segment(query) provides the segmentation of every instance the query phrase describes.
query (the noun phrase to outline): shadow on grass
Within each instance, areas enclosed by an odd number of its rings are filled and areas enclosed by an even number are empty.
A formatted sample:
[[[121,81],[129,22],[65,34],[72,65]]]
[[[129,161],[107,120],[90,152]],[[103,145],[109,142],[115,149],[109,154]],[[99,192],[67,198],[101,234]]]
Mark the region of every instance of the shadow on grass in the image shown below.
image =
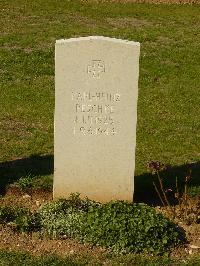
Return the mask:
[[[53,159],[54,161],[53,155],[48,155],[44,156],[38,155],[33,155],[32,157],[19,159],[12,161],[4,162],[0,163],[0,193],[1,195],[5,194],[6,188],[8,185],[13,183],[18,180],[22,177],[30,176],[35,177],[43,176],[53,174]],[[192,171],[192,178],[189,185],[192,192],[196,187],[200,194],[200,162],[196,162],[192,164],[187,164],[180,166],[176,166],[169,168],[161,173],[165,189],[169,188],[175,191],[176,183],[176,177],[178,178],[178,182],[180,190],[184,188],[184,182],[185,178],[188,174],[189,169],[193,170]],[[153,175],[149,173],[145,173],[135,177],[135,181],[134,202],[141,202],[146,203],[153,206],[161,204],[153,186],[153,181],[157,182],[156,176],[151,176]]]
[[[194,163],[190,164],[186,164],[179,166],[168,167],[165,171],[161,172],[160,175],[162,177],[165,190],[166,189],[171,189],[176,192],[176,178],[177,176],[179,192],[183,192],[185,178],[189,173],[190,168],[192,172],[192,178],[188,184],[189,190],[191,195],[195,195],[196,193],[200,193],[200,161]],[[145,173],[135,177],[135,181],[134,202],[143,202],[153,206],[162,205],[155,190],[153,186],[153,181],[158,184],[157,176],[150,173]]]
[[[33,155],[27,158],[24,158],[11,161],[1,162],[0,165],[0,193],[1,195],[5,194],[6,187],[10,184],[11,184],[18,180],[22,177],[30,176],[32,177],[39,176],[43,176],[53,174],[53,155],[43,155],[45,156],[37,155]]]

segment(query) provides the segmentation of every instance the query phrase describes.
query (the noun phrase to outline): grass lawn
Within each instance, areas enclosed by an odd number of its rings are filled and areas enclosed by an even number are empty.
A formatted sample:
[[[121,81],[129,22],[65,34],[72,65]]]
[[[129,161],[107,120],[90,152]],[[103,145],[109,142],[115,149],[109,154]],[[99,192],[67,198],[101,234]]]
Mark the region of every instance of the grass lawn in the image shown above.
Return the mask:
[[[54,47],[56,39],[93,35],[100,35],[137,41],[141,42],[137,137],[136,160],[136,196],[138,187],[142,192],[144,185],[148,179],[146,163],[151,160],[156,160],[173,165],[172,175],[181,176],[185,174],[185,164],[193,162],[193,188],[199,191],[200,175],[200,125],[199,112],[200,92],[199,88],[200,80],[200,55],[199,51],[200,41],[200,11],[198,5],[162,5],[106,3],[84,3],[76,0],[70,1],[60,1],[2,0],[0,4],[1,15],[0,20],[1,25],[0,54],[0,136],[0,163],[0,171],[2,187],[11,182],[24,176],[41,177],[45,184],[51,184],[53,173],[53,126],[54,104]]]
[[[192,258],[188,258],[181,260],[173,260],[166,257],[160,258],[162,257],[155,257],[149,258],[145,256],[135,255],[121,255],[114,256],[110,255],[98,257],[95,258],[88,255],[88,256],[71,255],[71,256],[60,257],[56,255],[45,255],[36,257],[24,252],[16,252],[0,251],[0,265],[4,266],[7,265],[19,265],[41,266],[45,265],[52,266],[61,266],[94,265],[98,266],[103,265],[108,265],[113,266],[124,265],[157,266],[168,266],[173,265],[180,266],[184,265],[191,266],[198,266],[200,262],[200,258],[196,257]]]

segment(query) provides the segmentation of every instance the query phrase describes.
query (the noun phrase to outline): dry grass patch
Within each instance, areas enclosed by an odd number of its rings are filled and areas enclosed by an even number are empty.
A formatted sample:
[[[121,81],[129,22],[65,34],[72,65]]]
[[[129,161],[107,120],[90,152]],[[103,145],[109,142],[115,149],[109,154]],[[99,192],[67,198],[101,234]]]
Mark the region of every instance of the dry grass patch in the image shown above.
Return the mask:
[[[43,129],[44,125],[43,126],[40,122],[36,123],[32,122],[33,123],[27,123],[27,121],[21,121],[14,119],[2,119],[0,122],[0,132],[5,134],[5,138],[7,135],[7,138],[11,137],[11,139],[14,134],[15,138],[17,137],[24,138],[28,137],[32,135],[34,130]]]
[[[147,20],[134,18],[124,17],[120,18],[107,18],[106,20],[109,25],[114,27],[121,28],[132,27],[136,28],[147,27],[152,27],[153,25],[153,23]]]

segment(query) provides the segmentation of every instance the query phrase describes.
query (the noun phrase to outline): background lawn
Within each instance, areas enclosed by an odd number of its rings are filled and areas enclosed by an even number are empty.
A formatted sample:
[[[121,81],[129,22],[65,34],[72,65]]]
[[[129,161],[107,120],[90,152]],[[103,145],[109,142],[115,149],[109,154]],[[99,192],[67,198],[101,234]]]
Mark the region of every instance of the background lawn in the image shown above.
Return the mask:
[[[149,179],[146,167],[147,161],[156,160],[172,165],[172,169],[167,175],[180,177],[186,174],[187,163],[192,163],[193,173],[193,191],[198,191],[200,186],[200,85],[200,10],[198,5],[162,5],[106,3],[85,3],[75,0],[71,1],[31,0],[0,0],[1,24],[0,51],[0,167],[1,190],[8,184],[21,177],[41,177],[40,185],[51,184],[53,175],[53,125],[54,103],[54,47],[56,39],[94,35],[100,35],[136,41],[141,42],[137,137],[135,182],[136,186],[136,198],[140,200]]]

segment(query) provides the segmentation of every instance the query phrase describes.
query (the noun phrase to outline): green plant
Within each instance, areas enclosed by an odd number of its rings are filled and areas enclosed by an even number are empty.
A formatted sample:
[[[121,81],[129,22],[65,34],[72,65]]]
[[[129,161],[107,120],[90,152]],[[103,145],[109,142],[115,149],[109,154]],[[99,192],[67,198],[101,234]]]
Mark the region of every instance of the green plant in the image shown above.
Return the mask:
[[[30,174],[24,177],[21,177],[16,183],[18,184],[22,191],[25,191],[29,188],[33,187],[33,178]]]
[[[73,194],[67,199],[61,199],[52,203],[48,203],[42,206],[38,211],[38,215],[40,216],[41,224],[41,230],[43,234],[48,235],[52,237],[78,237],[83,221],[82,217],[88,210],[90,206],[95,206],[99,204],[87,199],[86,200],[82,200],[77,192],[77,194]]]
[[[144,204],[136,204],[120,201],[116,202],[111,202],[94,208],[90,208],[86,216],[84,216],[84,222],[81,228],[81,234],[84,241],[103,246],[110,247],[115,250],[127,252],[143,252],[162,253],[170,249],[169,248],[178,244],[185,239],[184,235],[175,224],[171,222],[161,214],[156,214],[154,209]]]
[[[36,231],[40,229],[40,222],[39,215],[36,213],[31,213],[28,209],[24,208],[15,208],[7,206],[4,206],[0,207],[0,223],[9,225],[13,230],[16,230],[22,232],[27,232]]]
[[[52,215],[49,211],[49,206],[47,207],[46,205],[46,208],[41,210],[39,214],[41,218],[41,232],[43,235],[47,235],[54,238],[65,237],[75,237],[75,235],[78,234],[78,230],[79,231],[82,224],[80,223],[81,212],[77,212],[73,210],[74,209],[69,207],[65,212],[56,213],[52,213]]]
[[[15,218],[16,217],[14,208],[13,208],[9,206],[1,206],[0,209],[0,223],[2,224],[10,222],[14,220]]]
[[[22,232],[40,231],[42,235],[47,235],[54,238],[72,237],[84,242],[109,248],[116,251],[125,252],[136,252],[163,253],[167,251],[172,247],[177,245],[185,241],[185,235],[175,224],[161,214],[157,214],[154,209],[144,204],[137,204],[120,201],[103,204],[88,200],[82,200],[78,194],[72,194],[69,199],[63,199],[45,204],[36,212],[32,214],[29,210],[22,208],[15,208],[2,207],[0,210],[0,222],[9,224],[15,230]]]
[[[185,240],[185,236],[176,225],[171,222],[161,214],[156,214],[154,209],[144,204],[136,204],[120,201],[103,204],[93,202],[88,200],[84,201],[77,196],[70,200],[61,200],[44,205],[39,211],[41,219],[42,234],[47,234],[53,237],[73,237],[87,243],[103,246],[121,252],[143,252],[162,253]]]
[[[36,213],[31,213],[29,210],[25,209],[19,209],[16,214],[16,218],[14,219],[13,224],[15,227],[17,231],[24,232],[31,232],[40,230],[41,226],[41,223],[39,215]]]

